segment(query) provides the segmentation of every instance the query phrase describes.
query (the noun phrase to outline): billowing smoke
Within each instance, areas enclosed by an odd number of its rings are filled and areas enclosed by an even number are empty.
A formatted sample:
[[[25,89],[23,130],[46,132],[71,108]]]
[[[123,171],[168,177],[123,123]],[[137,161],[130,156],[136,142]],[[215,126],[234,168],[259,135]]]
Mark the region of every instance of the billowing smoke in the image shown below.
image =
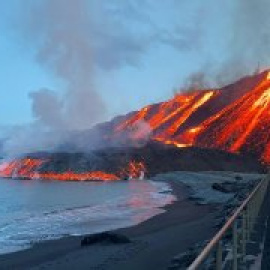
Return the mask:
[[[214,87],[213,81],[210,81],[207,77],[205,73],[201,71],[198,72],[195,72],[190,74],[179,89],[178,88],[174,94],[177,94],[192,92],[198,90],[210,89]]]
[[[35,59],[44,70],[48,71],[51,76],[56,79],[60,86],[58,90],[49,89],[45,86],[32,92],[30,96],[32,103],[32,110],[35,121],[26,127],[20,127],[9,137],[5,147],[6,152],[14,154],[35,151],[53,149],[68,136],[67,132],[90,129],[93,125],[106,119],[107,106],[97,88],[95,79],[98,72],[105,72],[120,68],[125,65],[138,67],[142,55],[153,46],[160,44],[174,48],[186,50],[189,46],[194,30],[191,34],[174,29],[164,28],[158,17],[154,19],[153,12],[157,1],[146,1],[138,0],[134,1],[64,0],[26,0],[21,7],[20,30],[24,42],[35,51]],[[167,9],[167,13],[172,11],[171,4],[175,4],[175,0],[170,0],[170,4],[158,4],[163,11],[162,5]],[[88,149],[91,142],[97,143],[96,139],[89,138],[84,142]],[[112,87],[111,92],[112,99],[117,98],[117,94]],[[83,148],[81,142],[79,148]]]
[[[227,49],[229,56],[222,69],[221,72],[227,73],[226,70],[231,69],[231,73],[233,73],[236,78],[255,72],[260,69],[269,68],[270,62],[270,29],[269,31],[270,19],[269,15],[270,9],[270,2],[267,0],[239,0],[237,1],[233,1],[232,17],[231,24],[231,36],[230,36]]]
[[[64,120],[63,105],[59,99],[56,95],[56,93],[48,89],[44,88],[30,94],[30,98],[33,100],[32,105],[32,110],[35,117],[39,123],[45,126],[51,127],[55,129],[63,129],[65,128],[67,124],[65,118]]]
[[[30,125],[26,126],[17,126],[13,128],[10,132],[9,136],[7,138],[4,142],[3,151],[4,154],[10,157],[32,152],[33,151],[53,151],[55,146],[59,145],[63,140],[67,139],[67,135],[64,131],[54,130],[49,130],[40,125]]]
[[[32,151],[51,150],[63,140],[67,131],[85,129],[89,128],[94,124],[104,119],[106,112],[106,108],[102,99],[95,87],[93,76],[93,60],[91,42],[89,35],[91,23],[89,18],[87,1],[82,0],[74,1],[59,0],[33,1],[24,1],[22,21],[21,26],[24,39],[34,46],[36,53],[36,61],[55,78],[62,86],[62,92],[44,88],[35,91],[30,94],[30,98],[32,101],[32,110],[35,122],[25,127],[17,128],[15,132],[8,139],[4,147],[5,152],[12,154],[18,154]]]
[[[74,1],[58,0],[48,0],[44,1],[38,1],[35,5],[32,0],[31,13],[26,24],[27,35],[31,40],[37,44],[37,61],[44,67],[51,72],[53,76],[63,81],[64,87],[64,91],[60,98],[50,90],[45,91],[42,89],[30,95],[33,102],[33,112],[36,118],[50,127],[56,128],[75,129],[83,129],[88,128],[99,121],[103,120],[106,108],[100,95],[95,88],[93,78],[94,67],[93,66],[91,39],[89,33],[91,30],[91,23],[87,11],[89,8],[85,0]]]
[[[178,50],[190,50],[193,46],[192,38],[200,38],[194,27],[177,25],[170,27],[163,27],[159,17],[151,12],[157,7],[165,11],[167,18],[173,9],[171,5],[180,8],[176,1],[171,0],[166,5],[152,0],[146,1],[139,0],[131,1],[104,1],[94,0],[90,1],[84,0],[53,0],[39,1],[27,0],[24,4],[30,8],[24,18],[23,31],[27,40],[35,45],[36,52],[36,59],[41,66],[49,71],[55,78],[60,79],[63,85],[63,90],[61,95],[50,89],[41,89],[34,92],[30,95],[32,102],[33,114],[39,126],[54,130],[82,130],[87,129],[106,118],[106,106],[95,84],[95,77],[98,70],[110,70],[120,68],[124,65],[138,66],[141,56],[152,46],[156,46],[160,44],[166,45]]]
[[[244,76],[253,74],[270,67],[270,31],[268,26],[270,25],[270,2],[267,0],[246,0],[214,1],[210,0],[208,1],[203,1],[201,5],[205,5],[204,12],[204,17],[201,28],[202,32],[201,34],[204,38],[203,42],[200,44],[201,48],[200,52],[203,56],[201,65],[194,69],[195,77],[192,73],[186,81],[193,81],[197,84],[197,74],[203,74],[202,87],[206,85],[218,87],[232,82]]]

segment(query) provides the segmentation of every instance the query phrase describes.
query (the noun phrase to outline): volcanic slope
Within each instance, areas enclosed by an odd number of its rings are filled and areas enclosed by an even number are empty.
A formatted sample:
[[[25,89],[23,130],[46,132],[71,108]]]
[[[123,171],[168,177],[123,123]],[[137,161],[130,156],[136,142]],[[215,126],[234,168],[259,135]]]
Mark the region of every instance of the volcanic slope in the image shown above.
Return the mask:
[[[206,148],[212,148],[224,150],[234,153],[251,153],[259,158],[266,163],[270,163],[270,119],[269,115],[270,107],[270,71],[265,71],[261,73],[246,77],[234,83],[219,89],[199,90],[177,95],[168,101],[147,106],[139,111],[122,118],[122,120],[113,126],[110,140],[116,140],[124,137],[127,142],[135,144],[144,138],[145,134],[141,128],[141,123],[147,124],[151,131],[150,140],[158,141],[164,144],[170,144],[180,147],[196,146]]]

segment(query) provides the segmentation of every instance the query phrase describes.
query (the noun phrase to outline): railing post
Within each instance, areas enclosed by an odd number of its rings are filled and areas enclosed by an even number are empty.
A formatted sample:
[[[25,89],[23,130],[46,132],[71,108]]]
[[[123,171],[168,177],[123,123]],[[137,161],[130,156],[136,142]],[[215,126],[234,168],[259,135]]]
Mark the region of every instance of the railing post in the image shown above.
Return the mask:
[[[242,257],[243,263],[245,263],[246,249],[246,210],[243,210],[242,217],[242,251],[241,249],[242,255],[241,253]]]
[[[255,222],[255,201],[253,197],[250,202],[250,231],[253,231],[254,226]]]
[[[251,236],[251,232],[256,224],[256,220],[260,211],[265,196],[267,191],[270,179],[270,173],[266,179],[261,180],[253,190],[232,215],[224,225],[206,246],[203,250],[193,262],[187,269],[190,270],[195,270],[199,269],[214,250],[216,250],[215,259],[215,269],[221,270],[228,260],[230,260],[232,254],[232,264],[230,269],[234,270],[238,270],[241,265],[241,269],[246,269],[246,245]],[[232,229],[233,238],[233,246],[229,253],[226,254],[225,262],[223,262],[222,240],[230,228],[230,230]]]
[[[222,270],[222,244],[221,239],[218,243],[217,247],[216,256],[216,270]]]
[[[233,270],[237,270],[238,262],[238,232],[237,219],[236,219],[233,224]]]
[[[246,209],[246,241],[248,242],[250,239],[250,203],[248,203]]]

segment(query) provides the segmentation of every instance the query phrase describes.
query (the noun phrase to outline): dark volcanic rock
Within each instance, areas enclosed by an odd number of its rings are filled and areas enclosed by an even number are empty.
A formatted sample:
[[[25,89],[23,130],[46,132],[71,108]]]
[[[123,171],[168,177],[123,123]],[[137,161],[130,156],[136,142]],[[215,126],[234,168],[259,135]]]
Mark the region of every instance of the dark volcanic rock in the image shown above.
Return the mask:
[[[224,182],[222,183],[214,183],[212,186],[213,189],[224,193],[231,193],[239,191],[242,188],[246,185],[245,183],[229,182]]]
[[[95,234],[88,236],[84,237],[81,241],[81,246],[88,246],[93,244],[102,243],[122,244],[131,243],[131,240],[127,237],[123,235],[108,232],[105,232],[101,233]]]
[[[175,171],[223,171],[246,172],[263,172],[263,167],[256,159],[252,157],[229,153],[220,150],[210,149],[204,149],[192,147],[188,148],[179,148],[172,146],[168,146],[157,143],[149,143],[143,147],[137,148],[109,148],[89,153],[57,153],[47,154],[48,161],[40,169],[41,172],[63,172],[71,170],[75,172],[81,172],[97,170],[103,171],[110,173],[118,174],[131,160],[136,161],[143,161],[147,170],[145,176],[150,177],[157,174]]]
[[[187,269],[187,268],[197,257],[208,242],[209,241],[204,241],[199,243],[198,243],[194,246],[188,249],[184,252],[174,257],[171,261],[167,269],[170,270],[182,270]],[[208,259],[206,263],[207,265],[209,264],[209,260]]]
[[[227,188],[227,187],[222,184],[224,183],[214,183],[212,186],[213,189],[221,192],[228,193],[233,192]]]

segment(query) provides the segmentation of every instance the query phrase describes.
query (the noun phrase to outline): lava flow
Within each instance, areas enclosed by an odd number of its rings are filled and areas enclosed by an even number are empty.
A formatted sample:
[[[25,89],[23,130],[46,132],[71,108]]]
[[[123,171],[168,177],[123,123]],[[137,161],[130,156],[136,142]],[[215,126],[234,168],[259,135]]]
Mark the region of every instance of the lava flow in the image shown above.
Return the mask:
[[[197,146],[201,147],[222,149],[231,152],[249,152],[258,156],[263,162],[270,163],[270,123],[269,119],[270,103],[270,72],[269,71],[245,78],[233,84],[217,90],[203,90],[176,96],[169,101],[148,106],[117,125],[114,130],[115,137],[120,132],[130,129],[135,125],[137,121],[143,121],[147,123],[152,131],[151,140],[158,141],[164,144],[169,144],[179,147]]]
[[[51,161],[32,158],[25,158],[23,159],[19,159],[9,162],[5,162],[0,165],[0,177],[7,178],[39,179],[61,180],[64,181],[81,181],[92,180],[113,181],[120,180],[126,178],[139,178],[146,170],[145,166],[143,162],[130,161],[127,166],[127,167],[122,169],[118,172],[114,174],[101,171],[76,172],[69,170],[62,172],[51,172],[40,170],[40,167],[45,163]]]
[[[47,179],[52,180],[73,181],[79,181],[94,180],[111,181],[120,180],[120,179],[117,175],[103,172],[101,171],[96,171],[79,173],[70,171],[68,171],[61,173],[53,172],[39,173],[35,173],[32,178],[35,179]]]
[[[0,177],[10,177],[27,178],[31,178],[33,177],[33,173],[43,164],[44,160],[36,159],[25,158],[23,159],[19,159],[9,162],[5,162],[1,164],[0,165]]]
[[[168,139],[168,144],[174,140],[169,139],[176,133],[178,129],[182,127],[193,113],[202,106],[214,97],[220,93],[218,91],[210,90],[208,91],[196,91],[192,93],[183,94],[183,95],[178,94],[172,99],[166,102],[162,103],[158,106],[154,105],[148,106],[144,108],[140,111],[129,118],[118,124],[115,128],[114,132],[116,136],[120,133],[127,130],[132,130],[137,123],[141,121],[147,122],[152,131],[157,134],[152,138],[160,141],[164,141],[165,144]]]
[[[240,98],[219,112],[202,123],[199,128],[193,143],[199,146],[223,149],[232,152],[242,152],[240,151],[251,152],[260,155],[262,160],[268,163],[270,162],[269,155],[270,148],[267,146],[270,139],[270,123],[269,119],[270,99],[270,72],[253,90],[245,94]]]
[[[121,172],[120,175],[125,178],[127,175],[130,179],[143,177],[145,172],[146,172],[146,168],[143,162],[130,161],[126,169],[125,167]]]
[[[123,121],[113,123],[113,128],[106,129],[105,136],[113,141],[124,137],[125,146],[138,145],[138,141],[147,134],[147,139],[167,145],[172,145],[178,147],[188,147],[192,146],[221,149],[230,152],[251,153],[258,156],[264,162],[270,165],[270,70],[244,78],[235,83],[216,90],[200,90],[177,95],[169,101],[148,106],[139,111],[125,116]],[[51,166],[43,167],[51,160],[26,158],[0,164],[0,177],[17,177],[35,179],[40,178],[44,179],[67,180],[118,180],[126,178],[140,178],[146,171],[144,163],[140,161],[132,161],[121,168],[110,168],[109,172],[101,170],[77,172],[69,169],[60,172],[56,171],[48,171]]]

